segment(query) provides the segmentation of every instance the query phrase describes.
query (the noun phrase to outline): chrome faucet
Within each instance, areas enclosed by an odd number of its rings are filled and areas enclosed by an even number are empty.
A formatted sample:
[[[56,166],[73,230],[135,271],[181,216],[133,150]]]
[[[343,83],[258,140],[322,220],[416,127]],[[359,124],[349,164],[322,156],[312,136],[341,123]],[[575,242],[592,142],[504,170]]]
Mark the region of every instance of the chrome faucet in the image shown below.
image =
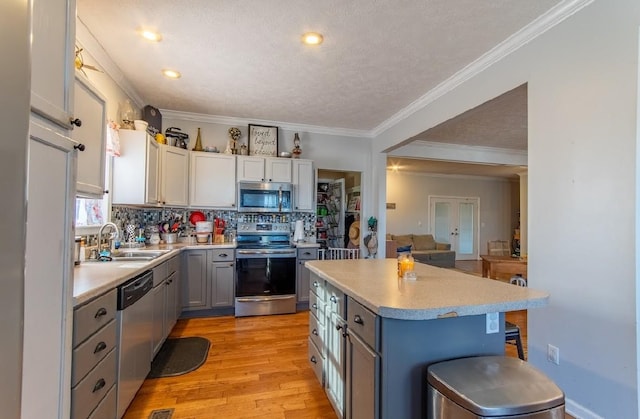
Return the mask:
[[[112,227],[113,231],[110,236],[108,240],[108,245],[109,257],[114,249],[114,240],[119,239],[119,232],[118,228],[116,224],[111,222],[107,222],[101,226],[98,232],[98,258],[102,249],[102,234],[105,227]]]

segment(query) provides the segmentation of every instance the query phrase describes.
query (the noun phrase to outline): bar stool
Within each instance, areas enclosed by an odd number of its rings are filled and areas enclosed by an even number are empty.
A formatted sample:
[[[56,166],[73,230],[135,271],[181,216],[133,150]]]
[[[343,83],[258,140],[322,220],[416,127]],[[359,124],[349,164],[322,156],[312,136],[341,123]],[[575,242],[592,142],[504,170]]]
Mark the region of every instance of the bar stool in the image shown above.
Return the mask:
[[[525,360],[524,358],[524,354],[519,326],[511,322],[505,321],[505,339],[506,343],[512,344],[516,346],[518,354],[518,356],[521,360]]]

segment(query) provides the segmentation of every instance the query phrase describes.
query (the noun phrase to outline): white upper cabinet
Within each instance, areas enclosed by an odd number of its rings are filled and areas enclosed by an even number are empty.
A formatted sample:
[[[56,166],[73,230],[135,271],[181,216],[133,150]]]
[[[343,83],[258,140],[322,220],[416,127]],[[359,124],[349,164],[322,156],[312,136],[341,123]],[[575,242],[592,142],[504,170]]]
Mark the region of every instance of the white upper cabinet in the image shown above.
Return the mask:
[[[77,195],[81,196],[101,198],[105,189],[105,154],[106,132],[106,100],[87,80],[76,74],[74,93],[74,106],[77,111],[75,115],[80,125],[75,127],[71,133],[72,139],[78,143],[75,147],[78,147]]]
[[[292,182],[292,174],[291,159],[286,158],[249,156],[238,156],[237,161],[237,181],[253,181],[276,182]]]
[[[202,152],[190,152],[189,201],[190,206],[197,207],[207,207],[225,209],[236,209],[236,156],[223,154]]]
[[[315,211],[315,202],[316,198],[315,193],[315,174],[312,160],[296,159],[292,159],[292,177],[294,188],[294,209],[297,211]]]
[[[75,119],[72,114],[73,106],[74,61],[75,57],[75,21],[76,4],[75,0],[34,0],[32,7],[32,51],[31,108],[36,113],[67,129],[71,128],[70,121]]]
[[[161,164],[160,165],[160,200],[163,205],[174,206],[188,206],[189,177],[189,151],[181,148],[167,145],[160,145]]]
[[[126,130],[119,130],[121,156],[114,158],[113,169],[113,204],[150,205],[159,205],[159,174],[160,164],[159,145],[156,140],[144,131]]]

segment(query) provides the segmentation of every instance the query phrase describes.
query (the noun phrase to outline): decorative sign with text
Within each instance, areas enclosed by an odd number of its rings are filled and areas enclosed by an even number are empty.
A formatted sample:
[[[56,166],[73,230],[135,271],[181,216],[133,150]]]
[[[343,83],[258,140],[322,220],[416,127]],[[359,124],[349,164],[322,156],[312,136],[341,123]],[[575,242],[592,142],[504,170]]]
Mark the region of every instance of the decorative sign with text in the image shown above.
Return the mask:
[[[249,151],[249,155],[262,156],[267,157],[271,156],[278,157],[278,127],[272,126],[253,125],[249,123],[248,145]]]

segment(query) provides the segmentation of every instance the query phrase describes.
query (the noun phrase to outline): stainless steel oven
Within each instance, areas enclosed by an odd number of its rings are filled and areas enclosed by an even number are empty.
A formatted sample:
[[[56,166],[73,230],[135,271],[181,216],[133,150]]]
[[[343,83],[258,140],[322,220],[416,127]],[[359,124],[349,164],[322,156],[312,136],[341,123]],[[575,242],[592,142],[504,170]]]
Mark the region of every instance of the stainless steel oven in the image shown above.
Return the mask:
[[[236,252],[236,270],[235,313],[236,317],[275,314],[296,313],[296,249],[290,245],[290,229],[287,223],[238,223],[237,247]]]

